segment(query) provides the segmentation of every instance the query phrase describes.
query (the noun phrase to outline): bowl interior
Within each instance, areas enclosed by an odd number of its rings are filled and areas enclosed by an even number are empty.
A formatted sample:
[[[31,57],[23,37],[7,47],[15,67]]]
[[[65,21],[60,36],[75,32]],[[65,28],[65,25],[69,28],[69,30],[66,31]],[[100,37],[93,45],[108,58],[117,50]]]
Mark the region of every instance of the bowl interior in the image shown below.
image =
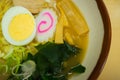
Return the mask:
[[[74,76],[70,79],[73,80],[87,80],[91,73],[95,67],[100,56],[102,48],[103,41],[104,35],[104,27],[101,15],[99,9],[95,0],[73,0],[76,5],[77,5],[84,17],[88,25],[90,31],[89,34],[89,39],[87,52],[84,60],[82,64],[86,67],[86,72],[83,74],[76,76]]]

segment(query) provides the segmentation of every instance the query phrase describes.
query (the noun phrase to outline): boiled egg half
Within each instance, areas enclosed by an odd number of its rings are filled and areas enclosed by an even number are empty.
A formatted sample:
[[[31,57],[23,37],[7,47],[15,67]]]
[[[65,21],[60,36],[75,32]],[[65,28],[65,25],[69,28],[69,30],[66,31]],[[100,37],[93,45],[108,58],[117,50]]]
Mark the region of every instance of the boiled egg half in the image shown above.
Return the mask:
[[[36,24],[33,16],[30,11],[29,11],[25,8],[20,6],[16,6],[11,8],[5,13],[5,15],[3,17],[2,21],[1,25],[2,23],[2,31],[3,35],[7,41],[13,45],[22,46],[20,45],[25,45],[31,42],[34,38],[36,34]]]

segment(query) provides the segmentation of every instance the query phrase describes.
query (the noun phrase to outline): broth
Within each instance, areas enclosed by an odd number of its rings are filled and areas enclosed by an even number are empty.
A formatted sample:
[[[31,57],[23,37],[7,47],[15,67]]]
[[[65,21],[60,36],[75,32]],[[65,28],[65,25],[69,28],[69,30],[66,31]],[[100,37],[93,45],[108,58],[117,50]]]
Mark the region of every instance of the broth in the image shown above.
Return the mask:
[[[30,53],[34,56],[35,55],[40,51],[36,49],[36,45],[37,46],[41,44],[44,45],[45,43],[50,42],[54,43],[58,45],[60,44],[64,44],[64,40],[65,41],[69,44],[80,49],[80,53],[79,53],[76,55],[63,62],[63,64],[66,70],[64,71],[65,73],[70,71],[68,70],[72,69],[70,68],[78,64],[82,64],[83,61],[85,57],[88,44],[89,38],[89,31],[88,26],[82,14],[71,0],[57,0],[56,5],[56,7],[54,7],[52,3],[45,3],[43,6],[43,3],[41,8],[40,8],[40,12],[43,8],[51,9],[56,12],[56,14],[58,17],[58,22],[56,26],[57,27],[53,37],[48,39],[48,41],[40,42],[36,41],[36,39],[35,39],[30,43],[24,46],[15,46],[7,42],[4,37],[2,33],[1,26],[1,21],[5,12],[9,9],[9,8],[14,6],[12,2],[11,2],[12,0],[2,0],[0,3],[0,8],[3,7],[3,9],[0,9],[4,12],[0,12],[0,69],[3,69],[1,68],[2,64],[3,64],[7,66],[6,71],[7,72],[3,75],[4,74],[0,73],[0,80],[6,80],[6,78],[10,76],[7,76],[12,74],[12,72],[13,68],[17,65],[21,65],[24,60],[28,57],[28,53]],[[39,13],[37,13],[38,11],[34,12],[34,10],[32,10],[33,14],[35,18],[37,17]],[[2,2],[5,4],[5,2],[3,1],[5,1],[9,4],[7,5],[3,5]],[[13,51],[12,53],[9,53],[12,47]],[[9,59],[11,62],[11,64],[9,64]],[[56,3],[54,2],[56,1],[52,0],[53,3]],[[42,4],[43,2],[44,4],[44,0],[42,0]],[[61,27],[62,25],[62,28],[58,28],[59,26]],[[18,57],[18,55],[19,56],[19,60]],[[15,57],[10,57],[13,56]],[[26,4],[25,6],[27,6]],[[12,56],[9,56],[10,55]],[[17,60],[18,59],[18,62]]]

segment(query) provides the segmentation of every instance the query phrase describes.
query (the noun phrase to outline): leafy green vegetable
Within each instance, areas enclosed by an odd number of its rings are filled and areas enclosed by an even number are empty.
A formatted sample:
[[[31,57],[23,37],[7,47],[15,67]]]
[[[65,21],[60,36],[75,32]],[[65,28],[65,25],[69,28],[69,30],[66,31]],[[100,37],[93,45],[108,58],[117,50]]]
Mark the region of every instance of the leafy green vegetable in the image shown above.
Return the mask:
[[[41,44],[35,47],[39,50],[38,51],[34,56],[29,53],[27,59],[23,61],[23,63],[29,60],[33,60],[36,64],[36,70],[32,75],[32,76],[27,79],[30,80],[68,80],[68,73],[71,72],[83,73],[85,70],[85,69],[82,65],[78,65],[74,67],[73,67],[69,70],[66,71],[66,69],[63,64],[64,62],[65,61],[66,61],[72,57],[76,56],[79,52],[80,54],[80,50],[82,50],[72,45],[70,45],[66,42],[63,43],[65,44],[57,44],[50,42],[45,43],[47,44]]]
[[[85,71],[85,67],[79,64],[80,65],[75,66],[71,68],[71,72],[80,73],[84,73]]]

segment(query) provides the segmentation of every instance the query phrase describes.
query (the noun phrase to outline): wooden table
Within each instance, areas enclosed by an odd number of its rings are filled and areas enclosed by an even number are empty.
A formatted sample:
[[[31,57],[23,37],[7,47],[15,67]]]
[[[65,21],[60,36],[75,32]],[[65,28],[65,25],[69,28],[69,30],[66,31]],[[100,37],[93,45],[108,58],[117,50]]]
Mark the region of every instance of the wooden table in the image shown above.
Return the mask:
[[[104,68],[101,74],[98,79],[99,80],[120,80],[120,0],[102,0],[104,1],[109,13],[111,21],[112,27],[112,40],[110,52],[107,60],[107,63],[106,63]]]

